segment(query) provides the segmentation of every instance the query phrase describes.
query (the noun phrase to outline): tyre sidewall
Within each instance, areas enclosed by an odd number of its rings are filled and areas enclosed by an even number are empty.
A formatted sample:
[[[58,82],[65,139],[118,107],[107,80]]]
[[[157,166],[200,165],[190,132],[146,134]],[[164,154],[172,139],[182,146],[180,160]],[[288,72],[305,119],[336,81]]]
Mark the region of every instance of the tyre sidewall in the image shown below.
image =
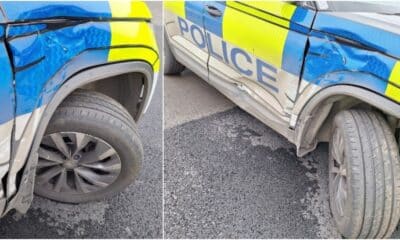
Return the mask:
[[[335,118],[332,129],[331,134],[329,148],[329,168],[331,167],[331,161],[333,161],[332,152],[333,139],[335,131],[342,135],[344,146],[344,159],[346,170],[347,186],[347,197],[344,208],[344,215],[341,217],[335,210],[332,204],[334,201],[332,191],[333,193],[333,185],[329,174],[329,189],[330,203],[331,212],[339,230],[344,236],[352,236],[355,228],[354,223],[356,219],[353,218],[356,214],[354,211],[354,203],[358,204],[364,201],[363,199],[355,199],[353,188],[355,186],[363,186],[364,183],[356,182],[352,175],[353,175],[352,169],[351,164],[352,166],[353,155],[350,149],[351,144],[349,141],[350,137],[348,136],[346,131],[342,125],[345,124],[345,120],[343,116],[339,114]],[[328,173],[331,174],[331,168]]]

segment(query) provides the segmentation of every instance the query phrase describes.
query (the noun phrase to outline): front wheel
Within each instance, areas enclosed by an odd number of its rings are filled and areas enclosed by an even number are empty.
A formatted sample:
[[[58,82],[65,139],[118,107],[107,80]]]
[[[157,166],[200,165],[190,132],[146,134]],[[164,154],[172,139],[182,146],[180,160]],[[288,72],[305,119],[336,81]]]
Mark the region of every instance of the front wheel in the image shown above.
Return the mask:
[[[375,112],[362,110],[346,110],[337,114],[333,124],[329,150],[329,182],[330,204],[332,215],[341,234],[347,238],[377,238],[390,237],[398,223],[400,215],[400,179],[399,150],[395,138],[386,121],[381,115]]]
[[[102,94],[93,91],[79,90],[68,97],[56,111],[50,122],[38,151],[39,155],[35,185],[35,194],[62,202],[77,203],[102,199],[123,190],[128,184],[132,183],[138,174],[143,156],[143,149],[137,131],[136,126],[128,112],[118,103],[112,99]]]

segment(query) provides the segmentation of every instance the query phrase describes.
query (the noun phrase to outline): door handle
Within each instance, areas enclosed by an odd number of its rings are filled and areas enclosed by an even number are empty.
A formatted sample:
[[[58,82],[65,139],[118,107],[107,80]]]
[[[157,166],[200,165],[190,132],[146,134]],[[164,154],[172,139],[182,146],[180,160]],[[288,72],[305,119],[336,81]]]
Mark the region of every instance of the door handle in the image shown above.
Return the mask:
[[[220,17],[222,16],[222,12],[217,8],[214,6],[210,5],[206,5],[206,10],[211,16],[216,17]]]

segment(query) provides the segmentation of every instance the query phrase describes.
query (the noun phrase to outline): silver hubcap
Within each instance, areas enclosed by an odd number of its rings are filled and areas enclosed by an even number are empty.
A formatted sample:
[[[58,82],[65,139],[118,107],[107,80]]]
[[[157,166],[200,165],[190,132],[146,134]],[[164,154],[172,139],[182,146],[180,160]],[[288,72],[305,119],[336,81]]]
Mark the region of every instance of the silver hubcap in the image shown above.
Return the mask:
[[[344,143],[342,135],[336,130],[333,136],[332,146],[330,147],[331,151],[330,155],[331,157],[329,165],[330,177],[330,191],[331,205],[342,218],[344,215],[344,209],[347,198],[347,174],[345,158]]]
[[[100,190],[108,186],[115,181],[119,174],[121,169],[121,161],[115,149],[101,139],[87,134],[75,132],[61,132],[47,135],[43,138],[39,151],[39,157],[36,180],[36,187],[43,191],[61,193],[83,194]]]

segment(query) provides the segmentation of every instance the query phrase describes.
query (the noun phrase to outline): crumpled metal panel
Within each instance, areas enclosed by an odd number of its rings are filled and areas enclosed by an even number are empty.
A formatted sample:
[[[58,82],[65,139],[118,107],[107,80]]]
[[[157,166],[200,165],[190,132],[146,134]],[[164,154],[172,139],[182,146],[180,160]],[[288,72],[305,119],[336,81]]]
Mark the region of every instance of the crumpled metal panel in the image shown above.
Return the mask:
[[[155,62],[158,58],[154,37],[152,37],[152,32],[147,23],[135,22],[128,23],[130,26],[132,36],[126,36],[120,31],[113,31],[112,27],[114,23],[104,22],[86,22],[77,25],[65,27],[52,31],[47,31],[39,34],[35,33],[28,36],[16,38],[9,41],[10,48],[13,56],[13,61],[15,68],[16,89],[18,102],[16,109],[17,116],[31,112],[37,107],[39,107],[47,103],[45,100],[50,98],[43,95],[50,95],[57,90],[57,86],[49,92],[43,91],[44,85],[66,64],[85,51],[105,50],[107,51],[96,51],[95,57],[87,61],[83,66],[98,65],[113,61],[131,60],[143,60],[148,62],[158,68]],[[59,85],[75,72],[64,72],[62,79],[53,79]],[[112,42],[113,34],[119,35],[122,41],[116,41]]]
[[[35,34],[25,37],[17,38],[9,42],[10,48],[13,56],[13,60],[16,71],[15,77],[16,81],[17,103],[18,101],[16,112],[17,116],[31,112],[36,108],[45,103],[37,103],[39,97],[42,91],[44,85],[62,66],[85,50],[90,49],[107,48],[110,44],[111,39],[110,32],[109,23],[105,22],[101,23],[91,23],[80,24],[76,26],[69,27],[47,32],[40,34]],[[96,56],[103,62],[107,62],[107,54],[100,56]]]
[[[305,62],[303,78],[322,87],[326,87],[335,84],[352,84],[361,86],[383,94],[384,94],[389,77],[396,60],[379,53],[345,45],[332,40],[310,37],[310,47]],[[363,78],[359,79],[350,77],[353,74],[362,73],[371,76],[368,78]],[[331,76],[335,74],[335,79]],[[344,76],[348,74],[349,77]]]
[[[321,12],[317,16],[313,30],[309,39],[309,49],[305,59],[304,72],[302,78],[306,81],[324,88],[334,85],[345,84],[362,87],[387,97],[397,102],[400,102],[400,78],[395,76],[400,75],[400,71],[394,66],[399,65],[400,49],[400,31],[397,33],[381,28],[367,24],[367,22],[363,24],[350,20],[351,14],[346,15],[346,18],[340,18],[327,13]]]
[[[47,29],[47,25],[44,23],[40,24],[36,24],[30,25],[23,24],[17,25],[13,25],[8,28],[7,37],[10,38],[18,36],[33,34],[33,33],[42,31],[46,29]]]
[[[345,14],[319,12],[316,17],[313,29],[352,40],[381,52],[388,54],[397,58],[400,58],[400,16],[393,16],[392,22],[397,24],[394,29],[390,28],[388,23],[384,21],[379,22],[379,18],[369,18],[359,19],[360,17],[354,13],[343,13]],[[383,20],[384,15],[379,17]],[[363,20],[365,22],[359,22]]]

